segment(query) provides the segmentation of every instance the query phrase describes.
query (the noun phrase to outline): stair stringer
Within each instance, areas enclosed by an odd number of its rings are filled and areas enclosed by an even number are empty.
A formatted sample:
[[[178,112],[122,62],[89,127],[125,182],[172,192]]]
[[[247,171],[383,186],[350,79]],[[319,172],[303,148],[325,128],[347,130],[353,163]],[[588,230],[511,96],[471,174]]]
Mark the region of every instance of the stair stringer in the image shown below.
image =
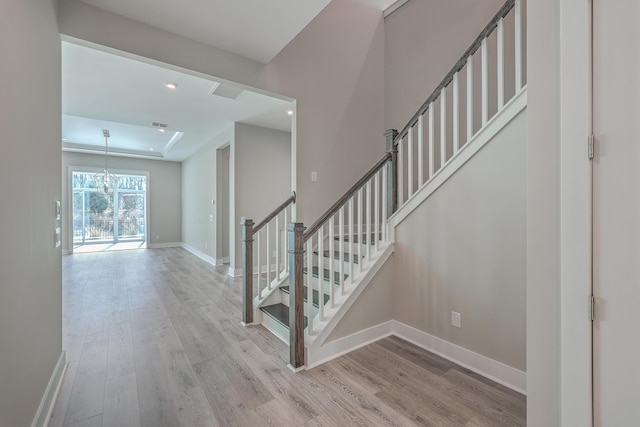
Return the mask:
[[[363,265],[363,271],[357,273],[345,291],[343,296],[335,295],[335,304],[333,308],[329,308],[329,303],[325,309],[325,320],[321,322],[316,318],[313,323],[314,327],[314,335],[309,335],[308,330],[305,330],[305,338],[306,360],[305,368],[308,369],[321,364],[337,356],[338,355],[327,355],[327,350],[325,346],[327,340],[331,334],[359,297],[375,277],[378,272],[386,263],[394,251],[394,242],[380,243],[378,252],[371,256],[370,261],[365,265]]]

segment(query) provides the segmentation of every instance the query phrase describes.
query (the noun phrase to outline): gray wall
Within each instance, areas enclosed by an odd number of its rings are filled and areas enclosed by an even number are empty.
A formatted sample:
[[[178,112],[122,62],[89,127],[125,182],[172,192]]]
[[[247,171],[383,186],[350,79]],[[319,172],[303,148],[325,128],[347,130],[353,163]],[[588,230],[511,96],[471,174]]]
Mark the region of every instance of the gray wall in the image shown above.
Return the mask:
[[[526,367],[526,272],[525,268],[526,250],[526,113],[522,112],[504,128],[477,154],[396,228],[396,245],[394,291],[394,319],[470,350],[524,371]],[[462,314],[462,328],[451,327],[451,310]]]
[[[0,68],[0,151],[0,193],[1,197],[0,224],[3,231],[0,248],[0,426],[29,426],[32,422],[62,349],[61,266],[61,248],[54,247],[55,202],[61,200],[60,178],[61,174],[60,150],[61,138],[61,54],[54,0],[8,0],[3,2],[3,12],[0,16],[0,55],[3,59]]]
[[[62,0],[60,4],[60,29],[63,34],[182,67],[295,98],[298,102],[293,133],[297,143],[297,171],[296,186],[300,199],[297,205],[299,218],[310,224],[384,154],[384,93],[384,25],[381,11],[358,0],[333,1],[268,65],[257,63],[101,10],[76,0]],[[318,182],[311,183],[310,171],[318,171]]]
[[[218,247],[220,238],[220,234],[224,234],[219,226],[222,222],[221,209],[228,209],[228,204],[226,207],[220,206],[223,198],[220,193],[223,189],[218,187],[217,176],[217,165],[218,147],[233,141],[234,128],[232,124],[229,129],[214,138],[202,148],[182,163],[182,241],[213,259],[220,259],[224,256],[221,252],[222,246]],[[213,221],[210,221],[210,215],[213,215]]]
[[[257,222],[260,221],[291,194],[291,133],[238,123],[235,126],[235,138],[232,144],[230,173],[234,178],[234,184],[230,197],[234,207],[234,213],[231,217],[230,231],[236,243],[231,254],[230,266],[235,269],[240,269],[242,265],[241,258],[241,229],[239,225],[242,217],[250,218]]]
[[[182,205],[181,186],[181,163],[156,160],[129,158],[110,156],[109,161],[110,168],[128,171],[149,171],[148,195],[149,199],[148,224],[147,232],[150,237],[149,244],[167,244],[178,243],[182,242],[181,223]],[[68,166],[85,167],[95,167],[96,171],[104,167],[105,157],[101,155],[65,152],[62,155],[62,181],[63,205],[67,210],[70,202],[67,198],[68,184]],[[69,249],[69,235],[68,224],[65,220],[63,227],[63,249]]]

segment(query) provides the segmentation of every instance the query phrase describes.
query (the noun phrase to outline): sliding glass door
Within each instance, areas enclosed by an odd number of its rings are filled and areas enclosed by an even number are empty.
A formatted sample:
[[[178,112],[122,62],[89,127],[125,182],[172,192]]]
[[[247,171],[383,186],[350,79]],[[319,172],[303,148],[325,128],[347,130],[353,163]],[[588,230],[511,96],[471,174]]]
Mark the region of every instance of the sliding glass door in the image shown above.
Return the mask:
[[[72,176],[73,206],[73,245],[96,243],[116,243],[120,241],[146,241],[146,226],[147,222],[146,201],[147,177],[143,175],[118,175],[118,184],[113,190],[106,194],[97,190],[93,173],[73,171]]]

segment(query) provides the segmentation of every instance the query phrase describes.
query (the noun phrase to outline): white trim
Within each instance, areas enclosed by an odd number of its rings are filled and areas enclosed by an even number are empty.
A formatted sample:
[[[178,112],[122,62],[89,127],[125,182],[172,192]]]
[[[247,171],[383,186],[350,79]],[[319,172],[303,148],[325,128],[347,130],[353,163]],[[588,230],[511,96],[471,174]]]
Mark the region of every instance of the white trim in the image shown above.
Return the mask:
[[[60,389],[66,368],[66,355],[65,351],[62,351],[54,368],[34,418],[31,424],[31,427],[45,427],[48,425],[55,402]]]
[[[68,248],[66,249],[62,249],[62,255],[70,255],[71,253],[71,252]]]
[[[223,265],[224,264],[229,264],[230,262],[230,257],[226,256],[221,259],[217,259],[217,261],[221,261]]]
[[[149,243],[148,248],[152,249],[165,248],[181,247],[183,243],[179,242],[169,242],[165,243],[158,243],[150,244]]]
[[[264,327],[272,333],[278,338],[286,344],[289,345],[289,335],[290,333],[289,328],[283,325],[278,321],[273,318],[269,315],[264,315],[263,313],[261,324]]]
[[[493,116],[482,129],[477,132],[470,141],[465,144],[438,172],[407,200],[389,219],[393,229],[397,227],[406,217],[432,194],[483,147],[502,129],[518,115],[522,111],[527,107],[527,90],[526,86],[506,104],[501,112]]]
[[[307,361],[306,370],[320,365],[357,349],[375,342],[383,338],[393,335],[395,321],[391,320],[354,333],[350,335],[331,341],[312,351],[307,351]]]
[[[228,275],[235,278],[239,277],[243,277],[243,270],[241,269],[234,269],[233,267],[229,266],[228,271]]]
[[[510,366],[462,347],[402,323],[394,320],[394,325],[393,330],[395,335],[418,346],[479,374],[520,393],[526,395],[526,373]]]
[[[190,252],[203,260],[214,266],[218,266],[223,264],[217,264],[217,260],[192,246],[186,243],[183,242],[179,245],[182,247],[186,250]]]
[[[397,0],[383,11],[383,17],[385,18],[387,17],[400,8],[406,4],[410,0]]]

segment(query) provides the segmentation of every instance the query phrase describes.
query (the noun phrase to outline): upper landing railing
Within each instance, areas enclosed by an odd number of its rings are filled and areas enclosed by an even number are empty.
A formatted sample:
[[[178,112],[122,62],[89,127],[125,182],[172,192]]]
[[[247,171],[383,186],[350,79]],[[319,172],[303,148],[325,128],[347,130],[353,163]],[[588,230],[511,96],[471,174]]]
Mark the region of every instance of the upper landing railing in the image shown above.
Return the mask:
[[[511,99],[523,89],[525,82],[525,66],[522,0],[508,0],[496,14],[401,131],[395,134],[392,147],[386,147],[397,151],[398,184],[397,193],[397,206],[401,205],[423,186],[457,154],[461,148],[489,123],[491,118],[505,107]]]

